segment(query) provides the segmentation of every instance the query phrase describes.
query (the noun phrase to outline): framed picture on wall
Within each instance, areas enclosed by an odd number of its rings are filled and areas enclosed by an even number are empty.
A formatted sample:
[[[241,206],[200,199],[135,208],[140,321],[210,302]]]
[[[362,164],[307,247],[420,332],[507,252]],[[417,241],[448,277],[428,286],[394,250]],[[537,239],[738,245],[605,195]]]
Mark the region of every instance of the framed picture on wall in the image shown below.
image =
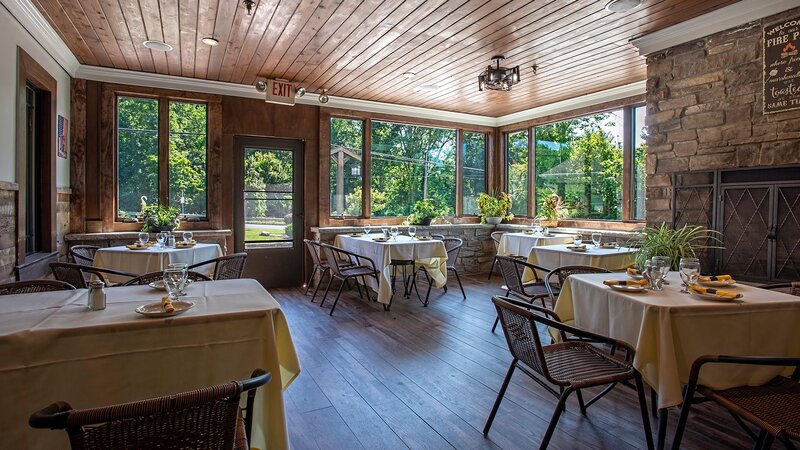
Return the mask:
[[[57,156],[66,159],[67,157],[67,147],[68,131],[69,127],[68,123],[68,119],[58,114],[57,129]]]

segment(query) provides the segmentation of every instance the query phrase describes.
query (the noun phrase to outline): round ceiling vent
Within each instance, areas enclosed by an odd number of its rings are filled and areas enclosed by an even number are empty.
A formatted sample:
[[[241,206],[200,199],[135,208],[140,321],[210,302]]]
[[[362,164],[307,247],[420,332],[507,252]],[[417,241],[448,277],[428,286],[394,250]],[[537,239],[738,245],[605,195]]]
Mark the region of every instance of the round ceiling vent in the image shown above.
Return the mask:
[[[606,4],[605,9],[612,12],[619,13],[626,12],[631,10],[641,5],[643,1],[641,0],[611,0]]]
[[[142,44],[146,47],[152,50],[168,52],[173,50],[173,47],[171,45],[161,41],[147,40]]]

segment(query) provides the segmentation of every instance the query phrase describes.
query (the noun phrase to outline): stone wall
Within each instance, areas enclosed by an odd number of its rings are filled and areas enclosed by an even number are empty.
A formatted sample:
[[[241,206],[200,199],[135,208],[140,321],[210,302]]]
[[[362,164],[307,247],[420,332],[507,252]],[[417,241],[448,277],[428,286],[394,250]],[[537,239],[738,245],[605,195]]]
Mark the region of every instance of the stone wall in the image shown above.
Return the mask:
[[[16,185],[13,183],[0,182],[0,283],[4,283],[9,281],[13,281],[15,276],[14,271],[16,260],[16,217],[15,213],[16,209]]]
[[[763,115],[762,80],[762,25],[800,15],[800,7],[795,9],[647,56],[647,187],[646,216],[649,224],[671,223],[671,173],[729,168],[800,164],[800,110],[768,115]]]

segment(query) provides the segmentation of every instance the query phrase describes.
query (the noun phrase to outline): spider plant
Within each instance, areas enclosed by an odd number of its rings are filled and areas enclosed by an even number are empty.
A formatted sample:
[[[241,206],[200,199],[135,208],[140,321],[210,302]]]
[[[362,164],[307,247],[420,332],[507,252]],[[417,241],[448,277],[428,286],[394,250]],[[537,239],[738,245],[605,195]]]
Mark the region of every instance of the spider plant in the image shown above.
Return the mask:
[[[701,250],[722,248],[721,233],[701,226],[691,226],[685,225],[680,228],[672,229],[663,223],[659,227],[647,227],[637,236],[628,241],[628,247],[639,247],[635,257],[635,266],[642,270],[645,262],[654,256],[669,256],[672,260],[672,270],[678,270],[680,258],[685,257],[696,257]]]

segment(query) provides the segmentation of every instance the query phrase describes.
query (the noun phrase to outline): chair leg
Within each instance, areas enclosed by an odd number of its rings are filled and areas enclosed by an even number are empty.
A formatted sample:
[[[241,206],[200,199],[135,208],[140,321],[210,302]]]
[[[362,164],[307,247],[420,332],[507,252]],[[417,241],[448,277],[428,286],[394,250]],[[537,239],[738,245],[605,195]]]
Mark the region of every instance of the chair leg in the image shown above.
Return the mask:
[[[652,435],[652,430],[650,424],[649,415],[643,383],[640,375],[637,373],[635,376],[635,381],[640,407],[648,450],[652,450],[654,447]]]
[[[490,270],[488,278],[490,281],[493,275],[493,272],[495,268],[495,265],[497,261],[497,260],[496,256],[493,260]]]
[[[311,274],[306,284],[306,287],[304,292],[304,296],[307,295],[309,290],[310,290],[311,284],[315,275],[316,275],[318,271],[318,267],[316,266],[315,266],[311,273]]]
[[[333,316],[332,315],[338,302],[344,286],[345,286],[347,280],[343,280],[342,284],[341,284],[337,293],[337,295],[333,304],[330,311],[329,316]]]
[[[428,288],[426,293],[425,300],[423,305],[426,307],[428,306],[429,300],[430,295],[433,283],[433,279],[431,278],[427,272],[425,272],[427,283],[428,281]],[[446,284],[444,287],[446,293]]]
[[[316,285],[311,301],[313,303],[318,292],[320,288],[322,281],[323,280],[326,273],[328,273],[329,269],[327,268],[322,270],[319,281]]]
[[[492,409],[485,425],[483,432],[484,436],[487,436],[500,405],[503,399],[506,390],[512,377],[514,371],[516,367],[517,359],[514,359],[511,364],[508,370],[507,374],[499,391]]]
[[[334,279],[334,275],[331,275],[325,291],[321,300],[320,307],[323,307],[324,303],[325,300],[329,292],[331,286]]]
[[[566,401],[568,397],[573,391],[571,387],[564,390],[562,394],[560,395],[558,404],[553,414],[544,437],[540,445],[540,449],[546,449],[548,446],[556,427],[560,417],[565,408]]]
[[[582,395],[581,390],[576,390],[576,393],[579,405],[580,411],[582,415],[586,416],[586,406]]]
[[[466,295],[462,284],[457,270],[454,267],[449,269],[452,270],[455,275],[459,286],[462,293],[463,299],[466,299]]]
[[[672,446],[672,450],[679,450],[683,434],[684,433],[696,388],[696,384],[691,383],[685,387],[683,403],[680,413]],[[659,429],[661,428],[661,424],[659,424]]]
[[[363,295],[362,293],[361,286],[358,281],[358,278],[354,278],[353,280],[358,290],[360,300],[361,299],[363,299]]]
[[[774,440],[774,436],[771,434],[767,434],[767,435],[764,440],[762,447],[763,450],[768,450],[772,447]]]

